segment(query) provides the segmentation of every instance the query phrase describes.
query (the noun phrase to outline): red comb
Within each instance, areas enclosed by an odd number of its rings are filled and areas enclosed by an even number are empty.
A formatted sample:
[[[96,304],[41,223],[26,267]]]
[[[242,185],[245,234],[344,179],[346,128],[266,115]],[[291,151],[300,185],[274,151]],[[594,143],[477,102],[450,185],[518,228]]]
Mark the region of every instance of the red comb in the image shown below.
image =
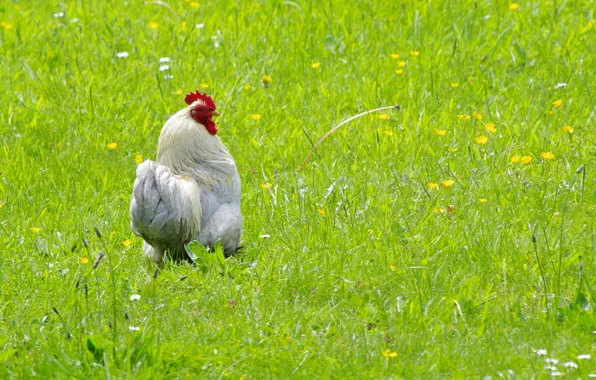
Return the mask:
[[[189,105],[198,100],[200,100],[204,102],[206,106],[215,110],[216,108],[215,104],[211,97],[206,94],[207,93],[201,94],[197,89],[195,93],[192,92],[186,95],[184,101]]]

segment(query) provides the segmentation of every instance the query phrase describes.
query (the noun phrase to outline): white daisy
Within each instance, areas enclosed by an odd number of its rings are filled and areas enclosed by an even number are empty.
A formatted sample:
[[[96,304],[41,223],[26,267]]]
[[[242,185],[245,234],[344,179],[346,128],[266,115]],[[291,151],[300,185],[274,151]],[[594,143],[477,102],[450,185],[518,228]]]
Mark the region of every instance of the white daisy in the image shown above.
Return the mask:
[[[591,357],[591,355],[589,354],[581,354],[577,356],[577,359],[580,360],[590,359]]]
[[[123,52],[119,52],[116,54],[117,58],[122,58],[120,59],[127,58],[129,55],[129,53],[125,51]]]
[[[168,65],[162,65],[159,67],[159,71],[161,72],[166,71],[170,69],[170,66]]]
[[[137,301],[141,299],[141,296],[138,294],[134,294],[130,296],[130,300],[133,301]]]
[[[136,326],[129,326],[129,330],[132,331],[140,331],[140,327]]]
[[[161,57],[159,60],[159,62],[163,63],[167,63],[171,61],[169,57]]]

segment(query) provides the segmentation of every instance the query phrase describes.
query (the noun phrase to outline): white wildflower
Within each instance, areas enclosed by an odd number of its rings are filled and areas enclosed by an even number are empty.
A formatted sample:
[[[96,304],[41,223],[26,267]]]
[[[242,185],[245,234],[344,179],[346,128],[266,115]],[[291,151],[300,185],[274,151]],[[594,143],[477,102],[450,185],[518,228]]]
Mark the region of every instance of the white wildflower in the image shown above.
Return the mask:
[[[120,59],[127,58],[129,55],[129,53],[125,51],[123,52],[118,52],[116,55],[117,58],[122,58]]]
[[[141,296],[138,294],[134,294],[130,296],[130,300],[133,301],[137,301],[141,299]]]
[[[169,80],[173,79],[173,75],[171,75],[167,74],[166,76],[165,74],[163,78],[167,80]]]
[[[567,83],[557,83],[554,87],[554,89],[564,88],[567,87]]]
[[[132,331],[140,331],[140,327],[136,326],[129,326],[129,330]]]
[[[588,378],[596,378],[596,374],[588,374]]]
[[[548,365],[544,367],[544,369],[552,371],[556,371],[557,369],[557,367]]]
[[[577,359],[580,360],[590,359],[591,357],[591,355],[589,354],[581,354],[577,356]]]
[[[198,23],[200,24],[196,24],[196,28],[199,29],[200,29],[204,28],[204,24],[202,23]]]
[[[63,12],[56,12],[58,13],[54,13],[54,17],[56,18],[60,18],[64,17],[65,13]]]
[[[260,235],[259,238],[264,239],[270,238],[270,235],[268,234],[262,234],[264,235]]]
[[[159,62],[163,63],[167,63],[171,61],[169,57],[161,57],[159,60]]]
[[[166,71],[170,69],[170,66],[168,65],[162,65],[159,67],[159,71],[161,72]]]
[[[541,356],[545,355],[547,354],[547,350],[545,349],[536,349],[538,350],[534,350],[535,354]]]
[[[552,358],[546,358],[545,361],[547,363],[555,365],[559,363],[558,359]]]
[[[551,376],[555,377],[559,377],[563,376],[563,373],[561,372],[551,372]]]
[[[74,18],[69,22],[74,23],[78,23],[80,20],[78,18]]]
[[[562,364],[564,367],[569,368],[578,368],[578,364],[574,362],[570,361],[568,362],[566,362]]]

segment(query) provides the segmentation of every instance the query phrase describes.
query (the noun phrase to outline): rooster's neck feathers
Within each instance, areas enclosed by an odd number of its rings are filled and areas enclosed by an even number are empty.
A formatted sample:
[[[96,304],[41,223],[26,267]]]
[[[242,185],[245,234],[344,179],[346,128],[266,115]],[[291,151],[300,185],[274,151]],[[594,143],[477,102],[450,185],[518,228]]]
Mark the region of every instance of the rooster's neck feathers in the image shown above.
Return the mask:
[[[236,171],[236,165],[231,155],[218,137],[208,133],[205,127],[197,123],[190,115],[190,106],[173,115],[162,128],[158,143],[157,156],[157,162],[162,165],[167,166],[174,174],[190,176],[202,185],[213,186],[230,181]]]

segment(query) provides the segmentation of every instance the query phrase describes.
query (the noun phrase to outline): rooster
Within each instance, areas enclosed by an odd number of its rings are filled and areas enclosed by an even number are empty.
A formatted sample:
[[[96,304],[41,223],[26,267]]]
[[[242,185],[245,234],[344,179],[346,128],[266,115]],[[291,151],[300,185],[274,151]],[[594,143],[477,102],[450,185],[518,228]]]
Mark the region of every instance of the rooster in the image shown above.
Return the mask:
[[[144,238],[144,253],[158,263],[162,264],[167,251],[174,260],[189,260],[185,245],[194,240],[209,248],[219,241],[226,255],[234,254],[239,248],[243,219],[240,208],[240,198],[241,188],[239,175],[234,159],[217,135],[218,129],[211,117],[219,115],[214,102],[209,96],[197,92],[186,95],[185,102],[189,105],[169,118],[162,129],[158,142],[156,163],[148,159],[137,167],[130,206],[131,228],[135,234]]]

